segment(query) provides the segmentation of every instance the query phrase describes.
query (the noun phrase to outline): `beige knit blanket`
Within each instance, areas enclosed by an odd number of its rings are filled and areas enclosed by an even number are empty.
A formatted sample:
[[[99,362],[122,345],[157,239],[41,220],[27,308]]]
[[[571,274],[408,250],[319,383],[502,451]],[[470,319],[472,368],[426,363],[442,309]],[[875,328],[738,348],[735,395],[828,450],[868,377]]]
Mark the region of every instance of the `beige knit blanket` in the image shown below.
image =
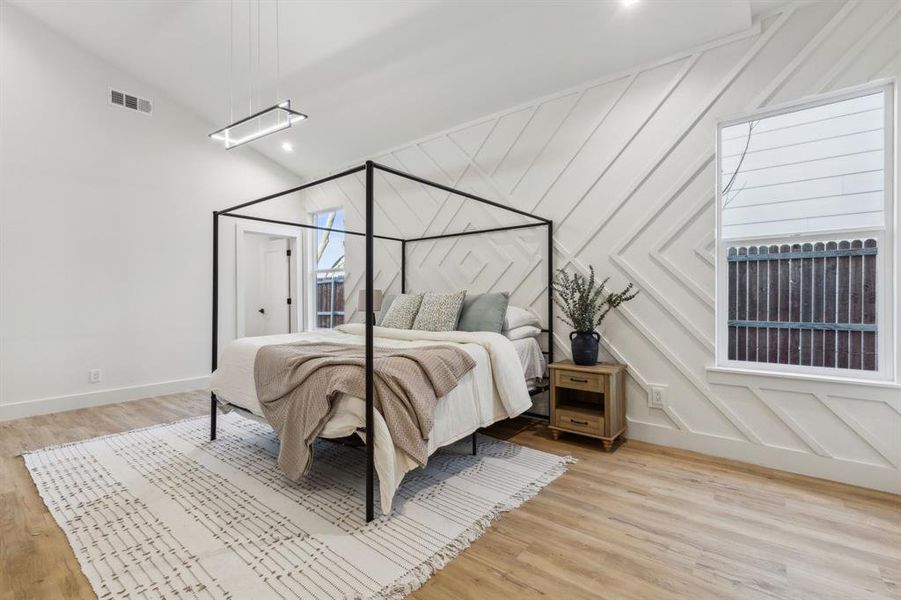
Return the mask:
[[[365,399],[365,349],[357,345],[302,342],[261,347],[256,355],[254,369],[256,391],[263,415],[274,429],[280,441],[278,465],[290,479],[296,481],[308,472],[312,462],[312,444],[334,412],[340,393]],[[428,457],[427,440],[433,426],[434,411],[438,400],[455,388],[464,374],[474,368],[476,362],[462,349],[446,345],[410,348],[374,348],[374,408],[383,416],[395,446],[399,447],[421,466],[425,466]]]

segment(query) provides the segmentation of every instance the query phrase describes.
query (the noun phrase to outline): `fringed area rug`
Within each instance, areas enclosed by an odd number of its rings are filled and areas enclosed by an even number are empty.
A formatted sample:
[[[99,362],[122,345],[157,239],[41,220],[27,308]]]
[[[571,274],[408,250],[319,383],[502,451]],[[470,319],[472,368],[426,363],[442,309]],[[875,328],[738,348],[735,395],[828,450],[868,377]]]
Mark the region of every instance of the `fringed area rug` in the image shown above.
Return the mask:
[[[515,508],[565,471],[568,459],[479,435],[478,456],[472,456],[468,439],[438,451],[425,468],[409,472],[396,497],[393,513],[364,523],[365,457],[362,449],[318,441],[313,471],[298,485],[287,480],[276,466],[277,438],[268,426],[231,414],[220,417],[219,440],[208,442],[208,419],[203,417],[41,450],[24,457],[41,497],[67,537],[98,598],[193,598],[262,600],[272,598],[401,598],[412,592],[483,533],[498,514]]]

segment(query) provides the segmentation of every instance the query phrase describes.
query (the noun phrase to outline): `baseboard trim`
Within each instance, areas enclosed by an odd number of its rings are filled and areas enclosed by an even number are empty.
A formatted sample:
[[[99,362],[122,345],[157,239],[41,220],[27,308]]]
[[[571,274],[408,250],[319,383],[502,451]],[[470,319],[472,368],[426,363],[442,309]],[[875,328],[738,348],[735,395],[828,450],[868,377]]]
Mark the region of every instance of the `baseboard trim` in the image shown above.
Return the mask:
[[[820,456],[788,449],[765,446],[729,439],[684,432],[653,424],[630,420],[626,437],[652,444],[672,447],[784,471],[897,494],[901,494],[901,478],[896,468]]]
[[[60,412],[101,405],[138,400],[161,395],[186,392],[208,387],[209,376],[196,377],[141,385],[108,389],[99,391],[30,400],[0,405],[0,421],[5,421],[39,415]]]

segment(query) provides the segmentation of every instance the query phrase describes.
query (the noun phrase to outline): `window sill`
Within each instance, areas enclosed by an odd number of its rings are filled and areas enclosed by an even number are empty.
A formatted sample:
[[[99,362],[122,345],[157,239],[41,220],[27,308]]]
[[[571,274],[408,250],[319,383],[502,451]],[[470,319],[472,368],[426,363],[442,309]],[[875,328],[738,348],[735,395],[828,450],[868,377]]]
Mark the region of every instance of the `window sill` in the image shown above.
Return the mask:
[[[708,374],[721,375],[735,375],[783,379],[823,383],[873,387],[884,389],[901,390],[901,383],[889,380],[885,380],[854,378],[805,373],[798,373],[769,371],[747,368],[716,366],[706,368]]]

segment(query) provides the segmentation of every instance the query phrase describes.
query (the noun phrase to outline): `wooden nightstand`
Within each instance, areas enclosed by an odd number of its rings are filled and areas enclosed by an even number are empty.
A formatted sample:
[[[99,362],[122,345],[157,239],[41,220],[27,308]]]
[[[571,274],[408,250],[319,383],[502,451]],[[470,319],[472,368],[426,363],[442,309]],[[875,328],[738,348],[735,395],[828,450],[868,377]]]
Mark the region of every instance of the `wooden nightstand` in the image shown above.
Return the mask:
[[[593,437],[601,440],[605,450],[610,451],[614,442],[625,430],[625,382],[626,366],[621,364],[607,364],[601,363],[591,366],[580,366],[568,361],[550,364],[550,427],[556,440],[561,431]]]

